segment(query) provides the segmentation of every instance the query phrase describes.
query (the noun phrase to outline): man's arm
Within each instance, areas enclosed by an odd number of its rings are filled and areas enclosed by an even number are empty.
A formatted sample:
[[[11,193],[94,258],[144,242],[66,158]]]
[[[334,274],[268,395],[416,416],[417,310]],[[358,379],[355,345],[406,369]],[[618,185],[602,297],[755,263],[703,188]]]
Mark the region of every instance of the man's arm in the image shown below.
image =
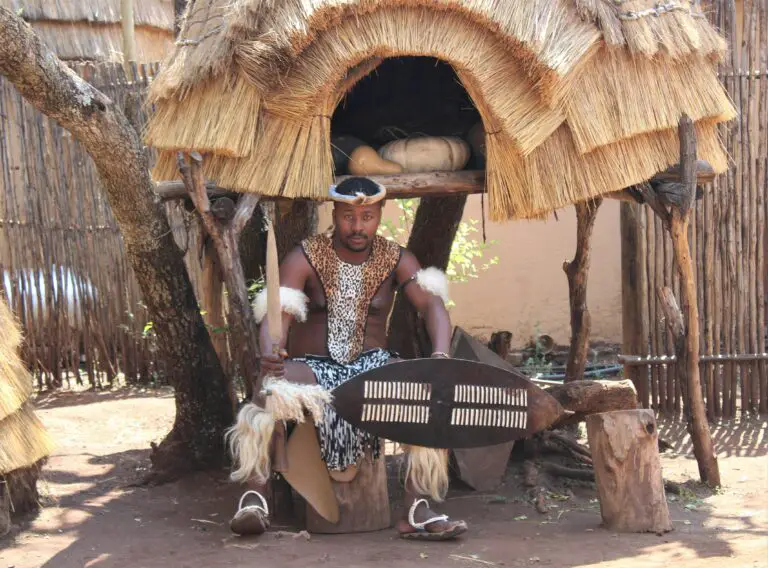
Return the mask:
[[[310,266],[300,247],[297,247],[286,255],[279,269],[280,281],[282,328],[282,336],[278,345],[281,357],[273,356],[273,342],[270,334],[268,321],[265,316],[261,323],[259,338],[259,344],[262,355],[262,370],[274,374],[282,375],[282,360],[286,355],[285,350],[289,330],[296,318],[295,314],[297,306],[295,304],[299,301],[299,291],[302,295],[311,270]],[[286,303],[293,304],[293,309],[289,308]],[[285,288],[291,289],[287,292],[287,297]]]
[[[403,290],[411,303],[425,320],[427,329],[432,343],[433,354],[449,354],[452,328],[449,315],[442,298],[438,295],[424,289],[414,277],[422,268],[418,260],[410,251],[404,250],[396,271],[396,278],[399,284],[405,283]]]

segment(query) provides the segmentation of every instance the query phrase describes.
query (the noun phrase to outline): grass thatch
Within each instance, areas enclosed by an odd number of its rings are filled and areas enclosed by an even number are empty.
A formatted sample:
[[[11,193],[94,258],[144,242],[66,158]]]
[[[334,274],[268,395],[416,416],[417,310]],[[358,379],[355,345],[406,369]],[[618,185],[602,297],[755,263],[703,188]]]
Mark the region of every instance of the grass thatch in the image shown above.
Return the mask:
[[[567,119],[580,153],[588,152],[597,147],[640,134],[676,127],[682,114],[686,113],[695,121],[704,119],[727,121],[736,117],[736,111],[713,68],[707,61],[698,55],[676,62],[632,56],[624,50],[605,48],[589,61],[577,79],[566,103]]]
[[[676,125],[683,112],[698,122],[701,156],[722,172],[725,156],[716,139],[714,123],[731,119],[736,113],[715,73],[712,61],[721,55],[725,44],[703,18],[697,16],[686,1],[672,11],[656,15],[656,2],[641,0],[614,3],[601,0],[502,2],[495,0],[289,0],[199,0],[189,12],[175,55],[153,85],[151,99],[158,110],[150,122],[147,139],[160,150],[155,179],[177,179],[175,150],[207,151],[206,175],[232,190],[278,196],[323,199],[333,176],[330,148],[330,117],[343,94],[383,58],[397,56],[431,56],[451,63],[479,111],[488,134],[488,185],[493,218],[537,217],[552,209],[641,182],[678,160]]]
[[[637,136],[599,148],[585,155],[579,155],[568,127],[564,125],[530,156],[522,157],[516,152],[513,143],[503,134],[486,136],[487,156],[487,190],[489,194],[490,216],[493,221],[503,221],[514,218],[536,218],[549,211],[603,194],[606,187],[625,188],[646,180],[679,160],[679,140],[676,128]],[[718,174],[726,171],[729,163],[719,139],[717,125],[712,122],[699,122],[696,126],[698,158],[708,161]]]
[[[243,157],[251,154],[261,106],[261,99],[257,90],[238,72],[233,76],[228,75],[209,80],[173,104],[160,104],[147,128],[145,138],[148,144],[168,150],[195,149],[201,153],[212,152],[226,156]]]
[[[0,297],[0,475],[22,468],[29,467],[48,455],[52,448],[52,442],[42,424],[36,416],[28,398],[32,390],[32,379],[20,359],[18,353],[21,337],[19,327],[4,299]]]
[[[121,23],[121,0],[0,0],[0,5],[20,14],[24,19],[31,22],[46,21],[77,23]],[[134,3],[134,20],[137,27],[144,26],[157,28],[172,32],[174,25],[174,11],[173,0],[139,0]]]
[[[21,341],[21,334],[19,326],[5,302],[4,298],[0,297],[0,422],[17,411],[28,398],[32,391],[32,380],[27,370],[18,356],[18,351]]]
[[[121,62],[123,49],[122,30],[119,23],[101,24],[75,23],[56,21],[35,21],[30,24],[35,32],[62,60],[101,60]],[[173,32],[152,27],[136,27],[135,32],[136,58],[140,62],[155,62],[163,59],[173,45]]]
[[[0,475],[31,466],[49,455],[53,448],[53,442],[43,424],[37,417],[31,404],[26,402],[18,411],[3,420],[0,424]]]

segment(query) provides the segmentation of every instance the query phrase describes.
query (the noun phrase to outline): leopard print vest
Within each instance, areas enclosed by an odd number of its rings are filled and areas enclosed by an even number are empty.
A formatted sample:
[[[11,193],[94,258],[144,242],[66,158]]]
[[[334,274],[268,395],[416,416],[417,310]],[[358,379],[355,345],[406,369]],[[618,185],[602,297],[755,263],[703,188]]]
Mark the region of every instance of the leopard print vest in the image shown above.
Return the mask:
[[[330,357],[339,363],[346,364],[356,359],[363,351],[365,331],[370,303],[382,284],[386,281],[398,265],[402,249],[399,245],[380,236],[375,236],[369,258],[360,265],[349,264],[341,260],[334,249],[331,237],[321,234],[302,240],[302,247],[305,255],[318,276],[324,291],[327,307],[327,347]]]

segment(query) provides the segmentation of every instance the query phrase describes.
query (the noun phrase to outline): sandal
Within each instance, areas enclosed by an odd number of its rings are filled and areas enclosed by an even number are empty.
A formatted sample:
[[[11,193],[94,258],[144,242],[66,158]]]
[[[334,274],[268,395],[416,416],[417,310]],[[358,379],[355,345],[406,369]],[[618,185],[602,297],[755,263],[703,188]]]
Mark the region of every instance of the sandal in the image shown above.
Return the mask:
[[[263,534],[270,525],[269,520],[268,504],[263,496],[258,491],[249,490],[242,495],[239,502],[238,509],[236,513],[230,522],[230,529],[235,533],[239,535],[258,535]],[[251,495],[257,496],[262,505],[244,505],[245,499]]]
[[[466,523],[463,521],[457,521],[448,528],[440,532],[431,532],[425,529],[427,526],[436,522],[441,522],[450,521],[447,515],[438,515],[421,522],[416,522],[414,516],[416,508],[421,504],[428,506],[427,499],[420,499],[414,501],[410,508],[408,516],[408,524],[416,530],[414,532],[400,533],[400,537],[404,539],[434,541],[441,541],[453,539],[462,534],[468,530]]]

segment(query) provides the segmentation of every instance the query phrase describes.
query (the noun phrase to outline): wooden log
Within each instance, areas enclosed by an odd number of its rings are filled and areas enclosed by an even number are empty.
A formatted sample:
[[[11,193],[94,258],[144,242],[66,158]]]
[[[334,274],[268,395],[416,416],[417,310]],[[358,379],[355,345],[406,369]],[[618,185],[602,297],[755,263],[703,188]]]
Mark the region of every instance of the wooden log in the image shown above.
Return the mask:
[[[587,305],[587,285],[590,257],[590,242],[593,229],[599,207],[603,200],[598,198],[591,202],[583,202],[575,204],[577,223],[576,252],[572,261],[563,263],[563,269],[568,279],[571,334],[570,345],[565,378],[565,382],[582,379],[585,370],[591,325],[591,317]]]
[[[570,382],[545,389],[547,393],[551,395],[566,409],[575,413],[552,427],[567,423],[573,423],[585,420],[586,416],[591,414],[612,411],[635,409],[639,407],[636,388],[632,381],[627,379],[619,381],[605,380],[582,380]]]
[[[645,532],[664,533],[673,530],[667,505],[658,450],[658,435],[653,411],[646,409],[636,409],[595,414],[587,417],[587,431],[594,464],[595,476],[603,524],[607,529],[619,532]]]
[[[671,236],[681,282],[681,294],[686,332],[686,363],[688,403],[690,407],[691,420],[689,427],[702,482],[716,487],[720,485],[719,469],[708,425],[699,376],[699,331],[698,308],[696,297],[696,286],[693,274],[693,268],[688,240],[688,224],[695,183],[695,163],[696,147],[694,127],[690,118],[685,115],[681,119],[679,128],[683,179],[689,189],[690,199],[682,204],[685,208],[672,207],[671,220]]]
[[[335,524],[328,522],[310,506],[306,506],[306,524],[308,532],[322,534],[335,534],[369,532],[388,528],[391,524],[390,508],[385,460],[383,456],[374,461],[367,455],[359,464],[357,474],[351,482],[331,481],[339,506],[339,521]]]

